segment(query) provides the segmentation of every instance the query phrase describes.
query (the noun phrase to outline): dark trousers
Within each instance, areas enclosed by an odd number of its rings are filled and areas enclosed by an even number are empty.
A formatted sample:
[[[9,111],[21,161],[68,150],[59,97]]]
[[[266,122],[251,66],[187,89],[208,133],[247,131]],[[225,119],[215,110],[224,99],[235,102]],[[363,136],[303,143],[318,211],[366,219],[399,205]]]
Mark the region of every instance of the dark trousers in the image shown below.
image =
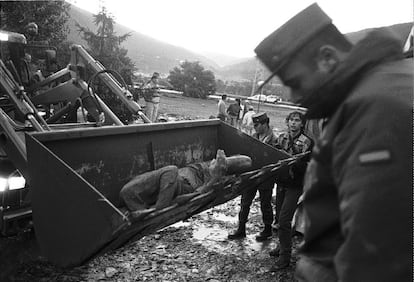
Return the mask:
[[[230,119],[229,122],[231,126],[236,127],[237,127],[238,120],[238,116],[229,115]]]
[[[292,229],[291,225],[293,216],[296,209],[298,200],[302,192],[302,188],[292,187],[282,187],[278,185],[276,192],[276,217],[278,218],[278,222],[280,226],[278,231],[278,235],[280,244],[280,251],[282,255],[290,256],[291,252],[292,241]]]
[[[248,217],[251,205],[256,195],[256,192],[259,191],[260,202],[260,206],[262,214],[263,223],[266,225],[271,225],[273,218],[273,212],[271,203],[272,193],[274,183],[273,181],[269,181],[262,184],[260,188],[254,188],[248,189],[244,191],[241,196],[241,209],[239,213],[239,223],[240,225],[244,224],[248,221]]]

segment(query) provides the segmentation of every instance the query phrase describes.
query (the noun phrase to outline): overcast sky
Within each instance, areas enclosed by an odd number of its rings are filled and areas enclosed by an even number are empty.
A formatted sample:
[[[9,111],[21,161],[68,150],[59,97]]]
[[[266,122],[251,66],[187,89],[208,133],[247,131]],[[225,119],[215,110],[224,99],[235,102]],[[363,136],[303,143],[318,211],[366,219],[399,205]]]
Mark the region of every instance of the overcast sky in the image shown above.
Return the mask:
[[[293,16],[316,1],[313,0],[152,0],[70,0],[69,2],[93,13],[97,14],[103,4],[112,15],[117,22],[145,35],[197,52],[211,52],[224,54],[237,57],[254,57],[254,49],[261,40]],[[413,0],[319,0],[318,4],[332,19],[341,32],[347,33],[371,27],[377,27],[413,21]]]

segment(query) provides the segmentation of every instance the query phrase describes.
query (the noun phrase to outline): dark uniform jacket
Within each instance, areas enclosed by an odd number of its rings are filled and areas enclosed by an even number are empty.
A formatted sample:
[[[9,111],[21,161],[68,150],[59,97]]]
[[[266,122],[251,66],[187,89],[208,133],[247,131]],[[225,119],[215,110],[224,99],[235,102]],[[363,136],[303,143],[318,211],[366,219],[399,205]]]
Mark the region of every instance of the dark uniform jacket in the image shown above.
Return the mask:
[[[303,133],[298,134],[296,137],[292,138],[288,132],[284,132],[279,135],[277,139],[276,148],[281,149],[289,154],[293,156],[294,155],[307,152],[312,150],[313,145],[313,141],[307,136]],[[290,168],[280,170],[278,177],[276,182],[280,185],[285,187],[296,188],[302,189],[303,185],[303,181],[306,168],[309,158],[304,158],[291,165]]]
[[[371,33],[354,47],[346,61],[339,67],[329,81],[302,103],[309,108],[309,118],[330,118],[321,137],[317,143],[306,175],[304,191],[305,227],[304,244],[301,250],[303,257],[297,264],[297,275],[311,281],[412,281],[413,241],[413,225],[412,216],[413,194],[412,178],[413,168],[412,150],[413,124],[413,59],[402,59],[402,46],[385,32],[377,30]]]
[[[261,141],[262,142],[271,146],[275,146],[276,142],[277,142],[277,138],[273,131],[271,127],[269,127],[267,131],[263,134],[260,135],[256,132],[251,136]],[[261,185],[260,189],[265,190],[269,190],[273,189],[274,183],[275,182],[274,179],[270,178],[272,179],[267,180]],[[271,223],[270,221],[269,225]]]
[[[276,145],[277,139],[271,127],[269,127],[267,131],[263,134],[259,136],[260,135],[256,132],[252,134],[253,137],[260,140],[262,142],[269,145],[274,146]]]

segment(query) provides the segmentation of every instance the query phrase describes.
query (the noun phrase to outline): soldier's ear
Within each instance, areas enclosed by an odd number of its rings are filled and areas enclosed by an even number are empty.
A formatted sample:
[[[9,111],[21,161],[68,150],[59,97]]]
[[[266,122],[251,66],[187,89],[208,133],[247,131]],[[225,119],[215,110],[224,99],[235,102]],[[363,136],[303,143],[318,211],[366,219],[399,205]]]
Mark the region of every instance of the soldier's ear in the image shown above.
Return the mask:
[[[336,48],[331,45],[322,45],[324,46],[320,47],[318,52],[317,59],[317,64],[319,71],[323,72],[324,73],[332,73],[336,69],[340,62],[339,58],[338,51]]]

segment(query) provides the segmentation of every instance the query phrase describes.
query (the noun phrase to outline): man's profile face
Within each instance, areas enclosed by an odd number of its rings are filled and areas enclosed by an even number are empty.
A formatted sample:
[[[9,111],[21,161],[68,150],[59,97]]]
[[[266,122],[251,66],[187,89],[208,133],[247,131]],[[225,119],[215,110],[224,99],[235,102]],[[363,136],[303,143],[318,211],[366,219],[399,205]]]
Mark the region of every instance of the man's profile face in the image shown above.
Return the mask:
[[[321,72],[318,68],[316,64],[312,66],[300,59],[292,59],[280,72],[279,76],[285,86],[287,86],[290,90],[291,99],[294,103],[298,103],[310,93],[319,88],[322,83],[327,77],[328,73]]]
[[[254,123],[254,126],[253,124],[255,132],[259,134],[263,134],[265,130],[265,124],[263,124],[259,122],[258,123]]]

